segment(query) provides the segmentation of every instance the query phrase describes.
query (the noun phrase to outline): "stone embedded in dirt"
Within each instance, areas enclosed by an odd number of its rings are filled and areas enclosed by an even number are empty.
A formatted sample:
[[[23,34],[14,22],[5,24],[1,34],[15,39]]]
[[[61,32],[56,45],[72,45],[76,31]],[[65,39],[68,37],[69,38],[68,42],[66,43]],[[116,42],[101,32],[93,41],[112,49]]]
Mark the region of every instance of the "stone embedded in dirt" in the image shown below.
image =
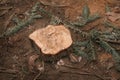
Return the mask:
[[[29,36],[30,40],[31,38],[41,50],[44,54],[49,54],[54,55],[60,52],[61,51],[66,49],[71,46],[72,42],[72,40],[70,32],[65,26],[61,25],[57,26],[49,25],[47,27],[40,29],[39,29],[35,31],[31,34]]]

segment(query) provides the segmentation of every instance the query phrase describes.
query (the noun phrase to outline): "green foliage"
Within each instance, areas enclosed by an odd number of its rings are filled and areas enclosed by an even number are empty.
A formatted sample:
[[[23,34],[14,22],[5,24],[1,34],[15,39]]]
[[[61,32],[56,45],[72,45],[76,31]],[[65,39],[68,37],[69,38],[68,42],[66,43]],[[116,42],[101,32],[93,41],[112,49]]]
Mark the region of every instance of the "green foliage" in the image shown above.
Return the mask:
[[[73,53],[76,55],[81,56],[87,59],[89,58],[85,51],[81,50],[81,47],[86,47],[86,44],[89,42],[86,41],[84,42],[75,42],[73,45]]]
[[[50,24],[53,25],[57,25],[63,22],[62,21],[60,18],[59,18],[55,16],[51,16]]]
[[[95,49],[93,43],[93,41],[91,40],[85,40],[87,41],[79,42],[75,42],[73,45],[73,49],[75,54],[86,58],[91,61],[94,60],[96,60],[96,54]],[[86,50],[85,51],[80,49],[82,48],[81,47],[85,48]]]
[[[95,20],[100,18],[99,14],[90,15],[90,10],[88,6],[86,4],[83,8],[81,17],[78,19],[80,20],[72,23],[70,24],[80,27],[84,26],[88,23],[94,21],[95,21]]]
[[[90,14],[90,10],[88,6],[86,4],[83,8],[82,12],[82,16],[86,21],[88,19]]]
[[[105,20],[104,24],[106,27],[114,29],[111,31],[113,32],[107,31],[105,31],[102,36],[102,38],[114,40],[117,39],[115,40],[120,40],[120,29],[118,28],[116,28],[118,27],[110,22],[106,21]]]
[[[87,20],[87,23],[94,21],[100,18],[99,14],[95,14],[90,16],[89,16]]]
[[[87,43],[87,48],[88,52],[89,60],[96,60],[96,54],[94,45],[92,40],[89,40],[88,45]]]
[[[81,42],[77,42],[77,41],[73,43],[76,47],[77,46],[81,47],[81,46],[85,47],[88,43],[87,39],[86,41]]]
[[[35,6],[34,5],[31,11],[30,10],[30,15],[28,19],[26,20],[24,20],[22,21],[15,17],[14,21],[18,24],[17,25],[13,27],[6,30],[6,32],[4,32],[1,36],[0,34],[0,38],[2,38],[8,36],[9,36],[16,33],[22,29],[23,28],[27,26],[32,23],[34,19],[41,18],[42,16],[38,14],[37,15],[38,6],[39,8],[39,3],[36,3]]]
[[[120,31],[119,31],[115,29],[112,33],[107,33],[103,32],[105,33],[95,30],[93,30],[88,33],[89,34],[88,39],[84,40],[86,41],[80,42],[76,42],[72,45],[77,45],[72,47],[76,48],[72,50],[76,50],[73,52],[77,52],[75,54],[86,57],[88,60],[96,60],[96,50],[94,46],[97,42],[100,46],[101,47],[107,52],[112,54],[110,55],[112,55],[114,60],[115,60],[116,64],[114,65],[116,65],[116,69],[120,71],[120,56],[118,52],[112,47],[110,46],[108,42],[104,41],[104,39],[111,40],[117,40],[115,39],[120,40]],[[86,51],[82,50],[81,51],[79,47],[82,47],[80,46],[85,47],[86,50],[84,50]],[[83,51],[85,52],[83,54]]]
[[[106,42],[101,39],[98,41],[98,42],[103,49],[105,49],[106,52],[107,50],[107,52],[112,54],[113,57],[116,62],[120,62],[120,57],[118,53],[116,52],[114,48],[113,48]]]
[[[49,15],[47,16],[51,18],[53,15],[49,12],[43,9],[44,8],[39,8],[39,11],[43,14]]]
[[[107,4],[105,7],[105,12],[111,12],[111,10],[109,6]]]
[[[104,26],[109,27],[115,29],[118,27],[114,25],[110,22],[106,21],[102,24],[104,24]]]
[[[101,39],[100,39],[98,43],[99,43],[102,48],[109,53],[111,53],[111,56],[112,54],[114,61],[115,59],[115,66],[118,71],[120,71],[120,56],[118,52],[115,52],[117,51],[106,42]]]

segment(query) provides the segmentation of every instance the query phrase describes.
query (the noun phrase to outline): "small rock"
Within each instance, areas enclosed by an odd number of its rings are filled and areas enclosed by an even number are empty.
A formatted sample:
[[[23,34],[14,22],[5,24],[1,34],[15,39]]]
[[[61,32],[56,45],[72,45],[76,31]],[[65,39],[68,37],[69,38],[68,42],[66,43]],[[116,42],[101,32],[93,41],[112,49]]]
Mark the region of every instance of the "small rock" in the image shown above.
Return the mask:
[[[65,65],[64,61],[61,59],[57,62],[58,67],[59,66]]]
[[[82,58],[80,55],[78,58],[78,62],[81,62]]]
[[[61,25],[57,26],[49,25],[47,27],[40,29],[39,29],[35,31],[31,34],[29,36],[30,40],[31,38],[41,50],[43,53],[44,54],[49,54],[54,55],[60,52],[61,51],[66,49],[71,46],[72,42],[73,42],[71,36],[70,32],[65,26]]]

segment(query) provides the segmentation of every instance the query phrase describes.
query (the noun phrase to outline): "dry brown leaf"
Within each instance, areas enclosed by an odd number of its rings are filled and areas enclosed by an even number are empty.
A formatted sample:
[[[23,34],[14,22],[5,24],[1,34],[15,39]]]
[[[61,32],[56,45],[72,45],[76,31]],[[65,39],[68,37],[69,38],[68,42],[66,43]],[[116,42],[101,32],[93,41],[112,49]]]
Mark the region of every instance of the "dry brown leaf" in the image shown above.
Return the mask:
[[[31,56],[30,56],[28,61],[29,69],[32,70],[35,65],[35,60],[40,56],[36,54],[35,54]]]
[[[108,60],[112,58],[112,56],[108,53],[104,53],[100,55],[99,54],[98,58],[101,64],[102,63],[109,61]]]
[[[118,13],[111,12],[107,12],[106,15],[109,20],[113,22],[114,22],[119,19],[120,19],[120,14]]]
[[[31,34],[30,34],[29,38],[33,40],[41,50],[44,54],[50,54],[54,55],[63,50],[68,48],[72,44],[72,40],[70,32],[65,26],[61,25],[57,26],[49,25],[47,27],[40,29],[39,29],[35,31]]]
[[[70,54],[69,58],[70,56],[70,61],[74,63],[78,62],[77,56],[76,56],[72,54]]]
[[[83,59],[81,58],[83,57],[79,56],[73,54],[69,54],[71,55],[69,57],[71,62],[76,63],[81,61]]]

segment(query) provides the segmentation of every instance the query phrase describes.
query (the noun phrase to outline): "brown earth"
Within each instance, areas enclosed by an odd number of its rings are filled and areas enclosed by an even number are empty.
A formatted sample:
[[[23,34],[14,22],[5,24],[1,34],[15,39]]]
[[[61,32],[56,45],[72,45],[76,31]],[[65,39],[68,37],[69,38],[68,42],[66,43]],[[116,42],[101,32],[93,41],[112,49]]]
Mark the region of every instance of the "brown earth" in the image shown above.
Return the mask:
[[[44,18],[35,20],[35,22],[27,27],[24,28],[15,34],[7,38],[1,39],[0,40],[0,80],[120,80],[120,72],[117,72],[114,66],[114,63],[111,56],[103,50],[101,49],[98,50],[98,54],[99,54],[98,58],[96,61],[90,62],[86,61],[86,59],[82,58],[81,62],[74,63],[70,61],[69,55],[65,56],[64,58],[62,57],[58,58],[63,60],[66,65],[56,68],[56,62],[45,62],[44,69],[45,69],[39,76],[39,71],[35,69],[31,70],[29,70],[28,60],[31,55],[36,54],[36,52],[32,46],[28,36],[29,36],[29,34],[38,29],[46,26],[49,24],[50,20],[49,18],[45,16]],[[28,12],[34,4],[38,1],[42,2],[42,7],[43,7],[51,13],[59,17],[64,20],[72,21],[76,21],[77,17],[81,15],[81,13],[83,6],[87,4],[91,10],[91,14],[98,12],[103,18],[105,15],[105,5],[108,4],[113,10],[117,5],[120,9],[120,1],[118,0],[59,0],[10,0],[0,0],[0,34],[1,34],[7,29],[15,24],[12,20],[13,16],[16,16],[20,18],[26,18],[25,14],[27,10]],[[102,23],[104,19],[102,18],[86,25],[82,30],[86,30],[86,31],[90,30],[95,27],[96,27],[101,30],[104,30],[104,27],[100,24]],[[72,36],[74,40],[78,39],[78,34],[74,33],[71,29]],[[69,50],[63,51],[63,55],[64,53],[68,54],[71,54],[71,50],[67,49]],[[119,20],[114,23],[120,27],[120,20]],[[56,7],[56,5],[61,5],[63,6]],[[120,47],[119,44],[118,47]]]

